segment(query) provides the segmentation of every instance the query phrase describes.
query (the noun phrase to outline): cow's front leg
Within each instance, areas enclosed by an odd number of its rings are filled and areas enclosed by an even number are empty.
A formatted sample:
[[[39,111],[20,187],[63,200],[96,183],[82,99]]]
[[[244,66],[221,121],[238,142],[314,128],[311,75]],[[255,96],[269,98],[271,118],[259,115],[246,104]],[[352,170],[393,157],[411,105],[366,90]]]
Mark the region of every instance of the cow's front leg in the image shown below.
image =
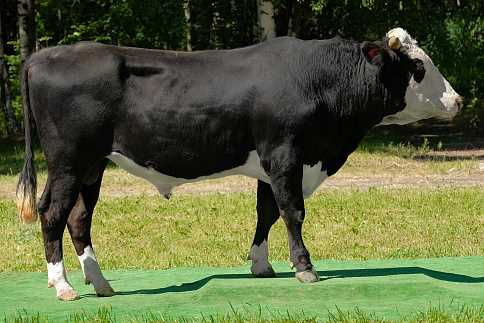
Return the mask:
[[[40,208],[41,213],[40,217],[45,249],[45,254],[47,262],[48,274],[48,287],[55,287],[57,296],[61,300],[74,300],[79,299],[79,295],[72,287],[68,281],[63,261],[62,238],[66,225],[69,214],[76,201],[79,192],[74,178],[67,176],[63,178],[49,179],[45,192],[41,201],[41,205],[49,208],[45,212]]]
[[[271,265],[268,260],[268,238],[269,232],[273,224],[276,222],[280,215],[278,206],[276,202],[270,185],[259,180],[258,182],[257,195],[257,213],[258,217],[256,231],[250,253],[249,257],[252,261],[251,272],[257,277],[275,277],[275,273]]]
[[[319,281],[318,275],[310,261],[310,255],[304,244],[301,231],[305,215],[304,200],[302,190],[303,167],[302,163],[298,158],[296,152],[287,147],[282,147],[272,155],[273,156],[269,162],[264,163],[266,170],[270,175],[271,183],[275,198],[281,211],[281,215],[287,227],[290,258],[293,266],[296,270],[296,278],[302,282],[314,282]]]
[[[98,296],[110,296],[114,295],[114,291],[103,275],[97,260],[92,246],[90,233],[93,210],[98,198],[99,188],[95,183],[93,186],[83,188],[82,192],[79,196],[77,202],[70,215],[68,221],[68,228],[82,268],[86,284],[92,284]]]

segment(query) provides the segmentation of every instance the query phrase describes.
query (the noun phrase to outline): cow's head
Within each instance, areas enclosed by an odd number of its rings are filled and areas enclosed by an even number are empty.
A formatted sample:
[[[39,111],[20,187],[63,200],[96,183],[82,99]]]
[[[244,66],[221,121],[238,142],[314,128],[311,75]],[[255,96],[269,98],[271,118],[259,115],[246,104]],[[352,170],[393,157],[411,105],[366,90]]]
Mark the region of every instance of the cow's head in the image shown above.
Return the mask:
[[[417,46],[417,42],[402,28],[397,28],[390,30],[387,34],[388,38],[396,37],[401,42],[402,46],[412,59],[419,59],[423,62],[426,72],[420,83],[414,75],[406,91],[406,106],[402,111],[384,118],[379,125],[396,124],[406,124],[424,119],[433,118],[448,120],[452,119],[463,106],[463,98],[457,94],[450,84],[441,74],[430,58],[421,48]]]
[[[412,78],[417,82],[421,82],[425,75],[424,63],[418,58],[411,58],[403,47],[399,39],[395,37],[386,38],[381,42],[365,42],[362,46],[362,50],[367,59],[371,64],[379,67],[380,80],[386,92],[384,116],[391,115],[403,110],[406,106],[406,95],[407,89]]]

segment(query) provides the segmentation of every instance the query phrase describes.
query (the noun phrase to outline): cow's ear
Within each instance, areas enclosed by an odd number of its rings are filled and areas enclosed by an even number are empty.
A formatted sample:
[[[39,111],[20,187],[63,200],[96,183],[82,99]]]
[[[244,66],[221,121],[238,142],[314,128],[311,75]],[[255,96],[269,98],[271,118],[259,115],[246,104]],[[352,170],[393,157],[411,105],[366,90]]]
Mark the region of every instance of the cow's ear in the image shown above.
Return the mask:
[[[417,83],[420,83],[423,79],[425,75],[425,69],[423,61],[417,58],[413,59],[412,60],[412,71],[414,79]]]
[[[362,46],[362,51],[367,60],[371,63],[377,65],[381,64],[382,58],[382,52],[383,48],[377,44],[370,42],[364,42]]]

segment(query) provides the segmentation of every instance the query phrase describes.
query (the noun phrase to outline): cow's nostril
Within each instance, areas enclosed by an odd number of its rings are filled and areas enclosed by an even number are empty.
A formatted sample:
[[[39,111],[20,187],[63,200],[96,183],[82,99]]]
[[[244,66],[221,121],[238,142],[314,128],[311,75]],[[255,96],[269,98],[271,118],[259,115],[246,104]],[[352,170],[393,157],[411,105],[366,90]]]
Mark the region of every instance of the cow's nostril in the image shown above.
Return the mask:
[[[462,110],[462,109],[464,106],[464,98],[462,96],[458,96],[455,101],[455,105],[456,105],[458,111]]]

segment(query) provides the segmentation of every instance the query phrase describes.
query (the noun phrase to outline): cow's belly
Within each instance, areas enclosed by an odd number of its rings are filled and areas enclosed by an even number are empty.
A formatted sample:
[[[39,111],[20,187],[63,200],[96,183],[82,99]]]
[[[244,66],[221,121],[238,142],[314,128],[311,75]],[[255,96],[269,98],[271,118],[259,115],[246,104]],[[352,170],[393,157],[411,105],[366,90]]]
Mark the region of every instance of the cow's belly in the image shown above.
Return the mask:
[[[249,177],[258,179],[269,184],[270,184],[270,178],[263,169],[260,164],[260,159],[256,151],[251,151],[247,160],[243,165],[220,172],[205,176],[189,179],[175,177],[161,173],[151,168],[141,166],[129,158],[119,153],[115,152],[111,153],[107,158],[114,162],[121,168],[138,177],[143,178],[153,184],[159,191],[163,195],[167,198],[170,198],[172,189],[177,186],[188,183],[234,175],[244,175]],[[308,198],[319,186],[327,177],[326,171],[321,171],[321,161],[313,166],[304,165],[303,174],[303,181],[302,185],[304,198]]]

